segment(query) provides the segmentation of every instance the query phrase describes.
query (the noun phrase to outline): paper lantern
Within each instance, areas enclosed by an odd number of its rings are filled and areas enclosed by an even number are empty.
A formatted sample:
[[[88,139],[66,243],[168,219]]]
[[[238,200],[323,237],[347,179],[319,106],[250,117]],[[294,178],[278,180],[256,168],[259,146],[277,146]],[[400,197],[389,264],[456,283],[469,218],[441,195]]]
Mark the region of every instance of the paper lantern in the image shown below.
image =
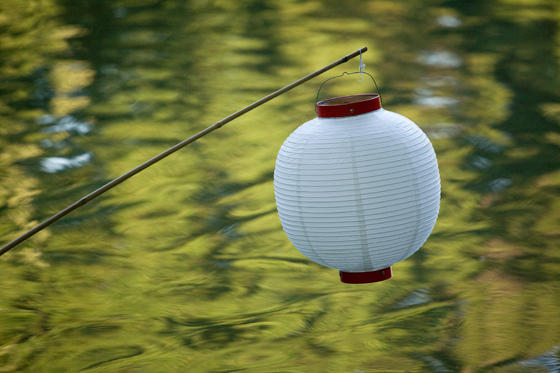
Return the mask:
[[[439,210],[440,192],[440,181],[436,156],[430,141],[418,126],[404,116],[382,109],[378,94],[367,94],[335,98],[322,101],[317,104],[318,117],[305,123],[295,130],[283,144],[278,154],[274,175],[274,189],[279,216],[284,230],[295,247],[304,255],[316,263],[339,270],[342,283],[371,283],[392,277],[392,265],[409,257],[423,245],[434,227]]]

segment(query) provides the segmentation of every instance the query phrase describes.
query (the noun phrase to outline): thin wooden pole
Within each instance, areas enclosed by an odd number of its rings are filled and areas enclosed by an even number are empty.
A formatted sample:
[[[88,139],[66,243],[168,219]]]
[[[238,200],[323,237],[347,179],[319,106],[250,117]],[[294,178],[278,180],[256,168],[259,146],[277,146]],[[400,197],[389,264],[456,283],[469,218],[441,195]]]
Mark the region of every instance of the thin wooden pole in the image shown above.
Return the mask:
[[[108,183],[69,206],[38,225],[24,234],[7,244],[0,249],[0,256],[19,244],[76,209],[84,205],[100,195],[171,154],[231,121],[241,116],[259,106],[284,93],[331,69],[352,59],[367,51],[367,47],[364,47],[320,69],[263,98],[225,118],[191,137],[179,143]]]

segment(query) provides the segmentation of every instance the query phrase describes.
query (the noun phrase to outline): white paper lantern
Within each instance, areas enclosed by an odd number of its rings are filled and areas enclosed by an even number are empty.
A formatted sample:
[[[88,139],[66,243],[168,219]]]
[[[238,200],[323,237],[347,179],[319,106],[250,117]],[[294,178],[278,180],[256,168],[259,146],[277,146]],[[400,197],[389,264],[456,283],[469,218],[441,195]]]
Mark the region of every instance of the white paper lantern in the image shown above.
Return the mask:
[[[418,126],[404,116],[382,109],[378,94],[367,94],[324,100],[317,104],[318,117],[305,123],[295,130],[283,144],[278,154],[274,176],[274,189],[279,216],[284,230],[295,247],[304,255],[315,262],[339,270],[343,283],[365,283],[385,280],[392,276],[392,265],[409,257],[423,245],[434,227],[439,210],[440,192],[440,181],[436,156],[430,141]]]

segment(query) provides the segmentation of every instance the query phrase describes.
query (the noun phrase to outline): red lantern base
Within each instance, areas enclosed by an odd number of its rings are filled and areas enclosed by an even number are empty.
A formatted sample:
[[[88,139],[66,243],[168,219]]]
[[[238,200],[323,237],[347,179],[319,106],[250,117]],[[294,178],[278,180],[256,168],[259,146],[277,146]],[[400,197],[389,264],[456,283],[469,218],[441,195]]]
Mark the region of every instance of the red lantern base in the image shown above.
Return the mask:
[[[340,271],[340,276],[341,282],[345,283],[354,284],[371,283],[386,280],[392,277],[392,266],[384,269],[375,271],[354,273],[350,272],[344,272]]]

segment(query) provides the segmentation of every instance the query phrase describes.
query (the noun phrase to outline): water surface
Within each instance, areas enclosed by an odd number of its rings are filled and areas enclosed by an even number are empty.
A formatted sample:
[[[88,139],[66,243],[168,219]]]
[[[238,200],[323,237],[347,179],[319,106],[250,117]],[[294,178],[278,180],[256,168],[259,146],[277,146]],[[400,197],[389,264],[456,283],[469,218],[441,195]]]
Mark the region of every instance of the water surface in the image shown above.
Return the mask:
[[[386,109],[408,116],[428,134],[437,153],[442,181],[441,211],[432,236],[413,257],[394,265],[394,278],[381,283],[357,286],[340,284],[337,271],[311,263],[293,247],[281,229],[275,206],[272,179],[276,154],[284,139],[301,124],[315,116],[314,101],[323,79],[359,68],[356,59],[260,107],[143,172],[1,256],[0,325],[0,372],[52,372],[560,372],[560,197],[560,77],[560,5],[553,0],[424,1],[294,1],[20,0],[0,2],[0,241],[4,244],[93,190],[175,144],[262,97],[366,45],[365,69],[376,77]],[[345,78],[329,82],[321,92],[324,98],[375,90],[371,82]]]

